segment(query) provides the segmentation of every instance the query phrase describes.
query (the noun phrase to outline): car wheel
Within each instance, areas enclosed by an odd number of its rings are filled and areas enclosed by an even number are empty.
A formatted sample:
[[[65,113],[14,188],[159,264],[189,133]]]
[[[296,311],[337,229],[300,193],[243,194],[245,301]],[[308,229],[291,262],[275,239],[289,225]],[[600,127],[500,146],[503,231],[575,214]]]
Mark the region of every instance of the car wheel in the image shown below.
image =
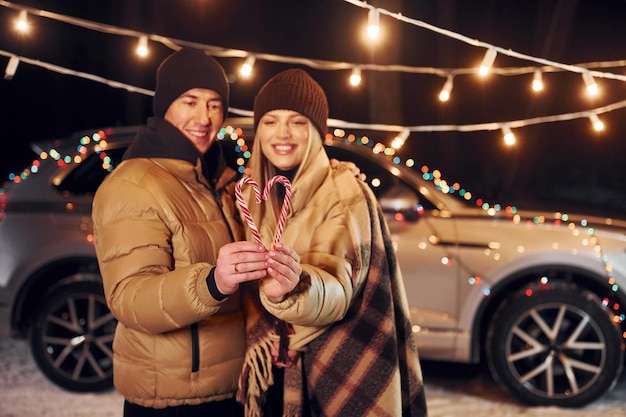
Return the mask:
[[[491,323],[487,340],[487,359],[491,373],[497,382],[523,402],[533,405],[552,405],[562,407],[580,407],[593,401],[612,388],[619,377],[623,364],[623,353],[619,334],[609,315],[600,305],[593,295],[560,288],[537,291],[522,296],[501,307]]]
[[[106,305],[101,283],[85,281],[72,283],[59,288],[49,294],[34,318],[31,328],[30,341],[33,356],[40,369],[53,382],[70,391],[93,392],[110,389],[113,385],[113,361],[112,344],[116,322]]]

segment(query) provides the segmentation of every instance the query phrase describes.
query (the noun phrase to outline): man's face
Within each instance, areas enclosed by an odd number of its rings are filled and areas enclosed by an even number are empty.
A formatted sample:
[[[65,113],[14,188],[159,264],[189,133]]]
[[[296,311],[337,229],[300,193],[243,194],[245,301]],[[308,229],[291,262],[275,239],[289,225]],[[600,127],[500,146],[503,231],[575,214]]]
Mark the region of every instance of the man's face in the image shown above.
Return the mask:
[[[302,162],[308,146],[309,136],[309,119],[305,116],[294,111],[286,110],[274,110],[264,114],[260,119],[257,129],[257,138],[260,142],[263,155],[277,168],[281,170],[289,170],[295,168]]]
[[[164,118],[177,128],[192,142],[202,155],[210,148],[223,124],[224,119],[223,104],[220,96],[216,91],[198,88],[194,88],[187,91],[172,102],[164,116]]]

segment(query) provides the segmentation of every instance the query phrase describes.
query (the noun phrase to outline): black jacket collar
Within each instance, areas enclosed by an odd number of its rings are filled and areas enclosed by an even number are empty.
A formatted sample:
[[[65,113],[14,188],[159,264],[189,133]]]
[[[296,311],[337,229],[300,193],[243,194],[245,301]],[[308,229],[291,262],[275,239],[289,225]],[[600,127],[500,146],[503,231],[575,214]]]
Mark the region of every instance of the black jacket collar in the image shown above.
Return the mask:
[[[203,156],[188,139],[174,126],[163,118],[152,117],[147,120],[147,125],[140,128],[133,142],[125,153],[123,159],[142,158],[163,158],[185,160],[195,165],[200,158],[205,177],[213,181],[218,179],[226,166],[220,144],[217,140]]]

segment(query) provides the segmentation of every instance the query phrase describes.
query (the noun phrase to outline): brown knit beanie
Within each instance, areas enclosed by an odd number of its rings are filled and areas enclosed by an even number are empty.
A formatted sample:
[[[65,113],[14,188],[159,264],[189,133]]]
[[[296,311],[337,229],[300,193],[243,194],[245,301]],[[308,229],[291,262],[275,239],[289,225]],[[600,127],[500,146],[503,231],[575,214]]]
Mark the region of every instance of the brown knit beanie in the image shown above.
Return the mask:
[[[295,111],[308,117],[320,133],[323,139],[327,132],[327,122],[329,111],[326,95],[320,85],[303,70],[299,69],[288,69],[276,75],[265,83],[256,96],[254,102],[254,127],[257,128],[261,117],[266,113],[273,110],[288,110]]]
[[[214,90],[221,96],[225,118],[228,111],[229,99],[229,87],[224,69],[215,59],[199,49],[189,47],[185,47],[169,55],[160,65],[157,71],[157,79],[156,88],[153,100],[153,111],[155,116],[163,118],[171,103],[188,90],[195,88],[200,88]]]

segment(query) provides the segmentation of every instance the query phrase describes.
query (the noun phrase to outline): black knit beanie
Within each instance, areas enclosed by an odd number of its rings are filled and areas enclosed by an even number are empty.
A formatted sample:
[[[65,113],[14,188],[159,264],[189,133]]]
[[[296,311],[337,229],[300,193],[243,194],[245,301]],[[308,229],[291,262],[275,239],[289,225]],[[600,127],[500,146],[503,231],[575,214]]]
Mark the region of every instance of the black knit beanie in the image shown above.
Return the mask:
[[[254,102],[254,127],[257,128],[260,118],[266,113],[273,110],[289,110],[298,112],[308,117],[320,133],[323,140],[327,132],[327,121],[329,114],[327,98],[321,86],[302,69],[288,69],[276,75],[265,83],[256,96]]]
[[[173,101],[188,90],[195,88],[200,88],[214,90],[221,96],[225,118],[228,111],[229,99],[229,87],[224,69],[215,59],[201,50],[189,47],[185,47],[169,55],[160,65],[157,71],[157,79],[155,92],[153,100],[153,111],[155,116],[163,118]]]

